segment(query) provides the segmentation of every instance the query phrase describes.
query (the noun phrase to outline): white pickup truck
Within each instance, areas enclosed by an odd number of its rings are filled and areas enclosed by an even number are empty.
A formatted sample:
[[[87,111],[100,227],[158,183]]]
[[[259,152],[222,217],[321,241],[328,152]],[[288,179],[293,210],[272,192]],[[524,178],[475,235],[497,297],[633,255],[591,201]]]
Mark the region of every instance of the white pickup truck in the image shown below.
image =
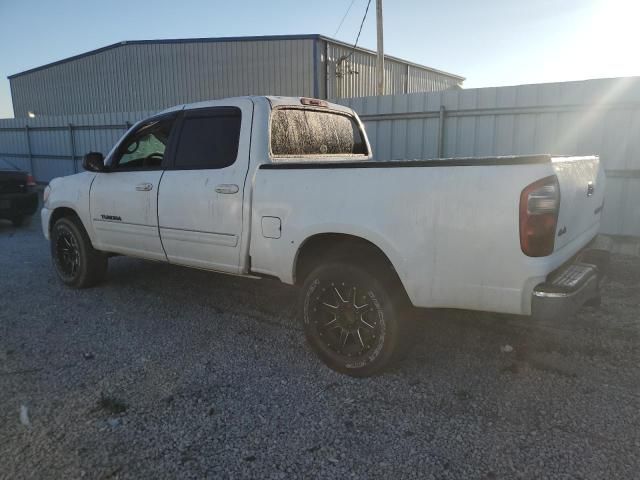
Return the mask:
[[[245,97],[178,106],[135,124],[106,156],[92,152],[83,159],[86,172],[52,180],[44,193],[42,228],[49,241],[56,271],[63,283],[76,288],[92,286],[104,278],[109,256],[120,254],[238,275],[274,277],[285,283],[301,285],[300,315],[308,343],[329,367],[356,376],[373,375],[394,360],[405,349],[411,326],[404,307],[455,308],[544,317],[565,317],[585,303],[599,301],[598,283],[608,259],[606,252],[588,248],[599,230],[605,179],[598,157],[556,157],[545,155],[415,161],[374,162],[363,126],[353,110],[316,99],[272,97]]]

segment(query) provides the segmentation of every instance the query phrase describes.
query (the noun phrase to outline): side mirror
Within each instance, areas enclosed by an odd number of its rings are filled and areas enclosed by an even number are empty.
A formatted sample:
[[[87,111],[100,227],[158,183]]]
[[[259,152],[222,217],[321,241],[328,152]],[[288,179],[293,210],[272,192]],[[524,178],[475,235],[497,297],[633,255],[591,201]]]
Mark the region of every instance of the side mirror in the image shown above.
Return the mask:
[[[105,171],[104,161],[104,157],[102,153],[98,152],[89,152],[84,156],[82,164],[83,168],[88,171],[96,172],[100,172]]]

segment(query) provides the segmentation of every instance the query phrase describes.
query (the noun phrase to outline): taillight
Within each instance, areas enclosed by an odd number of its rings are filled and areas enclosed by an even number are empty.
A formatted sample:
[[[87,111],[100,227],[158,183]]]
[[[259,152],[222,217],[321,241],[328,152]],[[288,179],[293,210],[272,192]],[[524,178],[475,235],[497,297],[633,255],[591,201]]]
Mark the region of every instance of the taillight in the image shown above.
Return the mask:
[[[30,174],[27,175],[26,185],[29,186],[36,186],[36,183],[34,177]]]
[[[521,248],[524,254],[533,257],[540,257],[549,255],[554,251],[555,237],[560,201],[560,190],[557,177],[553,175],[532,183],[523,190],[520,197],[519,219]]]
[[[301,104],[304,105],[314,106],[321,107],[328,107],[328,103],[325,101],[318,99],[313,98],[301,97],[300,100]]]

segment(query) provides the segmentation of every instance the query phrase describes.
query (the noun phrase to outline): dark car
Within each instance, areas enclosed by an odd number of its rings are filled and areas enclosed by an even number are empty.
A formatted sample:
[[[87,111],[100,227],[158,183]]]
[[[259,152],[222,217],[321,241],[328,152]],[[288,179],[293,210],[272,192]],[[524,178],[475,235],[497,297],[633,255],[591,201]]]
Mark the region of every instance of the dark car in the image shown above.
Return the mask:
[[[22,225],[27,218],[36,212],[38,205],[38,194],[35,188],[36,184],[32,175],[21,170],[7,160],[0,159],[0,219],[9,219],[16,226]]]

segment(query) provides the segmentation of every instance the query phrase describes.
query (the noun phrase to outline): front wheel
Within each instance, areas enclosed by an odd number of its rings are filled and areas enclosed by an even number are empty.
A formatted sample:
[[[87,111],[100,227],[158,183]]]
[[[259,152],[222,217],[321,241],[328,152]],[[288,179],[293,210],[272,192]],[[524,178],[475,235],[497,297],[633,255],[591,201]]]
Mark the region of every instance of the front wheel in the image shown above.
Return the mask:
[[[303,287],[300,303],[304,331],[308,343],[326,365],[337,371],[353,376],[364,377],[378,373],[399,358],[408,346],[408,320],[401,315],[401,305],[392,283],[380,278],[381,276],[355,265],[336,263],[329,263],[317,267],[308,276]]]
[[[61,281],[70,287],[79,288],[84,288],[92,286],[103,280],[106,274],[108,258],[105,254],[94,249],[88,236],[82,225],[70,218],[60,218],[53,226],[51,232],[51,254],[56,271]]]

